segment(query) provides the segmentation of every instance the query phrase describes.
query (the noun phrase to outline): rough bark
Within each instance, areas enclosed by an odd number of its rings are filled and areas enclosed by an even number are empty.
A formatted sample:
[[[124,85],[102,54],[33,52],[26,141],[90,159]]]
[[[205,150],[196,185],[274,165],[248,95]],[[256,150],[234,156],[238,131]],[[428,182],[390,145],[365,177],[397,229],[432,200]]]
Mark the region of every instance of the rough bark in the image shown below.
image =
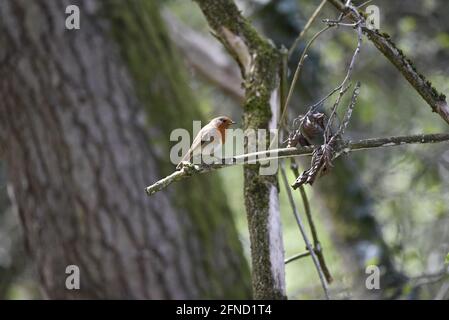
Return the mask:
[[[222,1],[196,0],[217,37],[224,45],[240,66],[245,88],[244,115],[244,130],[276,128],[279,98],[279,69],[281,65],[281,54],[266,39],[262,38],[241,14],[233,1]],[[254,298],[259,299],[282,299],[286,298],[285,289],[284,256],[279,210],[277,175],[259,175],[260,164],[244,165],[244,194],[251,245],[252,267],[252,278]]]
[[[203,177],[179,185],[170,192],[161,193],[149,199],[143,191],[145,185],[168,170],[168,133],[171,128],[191,126],[192,117],[199,117],[180,66],[161,21],[155,1],[47,1],[8,0],[0,2],[0,101],[0,146],[5,156],[9,181],[12,185],[28,248],[34,262],[45,294],[50,298],[246,298],[250,293],[247,278],[247,268],[218,177]],[[81,12],[81,30],[65,30],[65,7],[70,4],[79,5]],[[81,276],[81,290],[65,289],[66,265],[79,265]],[[185,193],[186,183],[192,192]],[[151,125],[148,131],[145,119]]]
[[[6,181],[4,163],[0,159],[0,246],[1,250],[0,255],[0,300],[10,299],[11,289],[17,281],[19,277],[23,275],[26,266],[28,262],[24,253],[23,238],[19,225],[18,217],[12,212],[14,211],[10,203],[7,198]]]

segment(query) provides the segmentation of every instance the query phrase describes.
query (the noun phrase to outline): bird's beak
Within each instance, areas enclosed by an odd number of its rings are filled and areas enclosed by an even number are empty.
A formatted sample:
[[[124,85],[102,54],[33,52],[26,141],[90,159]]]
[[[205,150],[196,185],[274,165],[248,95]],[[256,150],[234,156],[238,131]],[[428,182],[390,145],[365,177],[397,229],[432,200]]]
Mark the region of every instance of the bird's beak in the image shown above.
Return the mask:
[[[232,120],[231,121],[231,125],[236,124],[236,122]]]

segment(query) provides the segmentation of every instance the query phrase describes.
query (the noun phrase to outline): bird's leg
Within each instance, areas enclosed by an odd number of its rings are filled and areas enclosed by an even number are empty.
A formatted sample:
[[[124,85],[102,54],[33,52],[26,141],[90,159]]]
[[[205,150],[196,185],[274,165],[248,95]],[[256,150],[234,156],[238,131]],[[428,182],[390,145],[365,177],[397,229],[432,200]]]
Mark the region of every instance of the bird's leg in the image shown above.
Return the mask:
[[[193,171],[198,169],[198,165],[196,165],[190,162],[186,161],[181,161],[176,168],[176,170],[181,171],[190,172],[188,171]]]

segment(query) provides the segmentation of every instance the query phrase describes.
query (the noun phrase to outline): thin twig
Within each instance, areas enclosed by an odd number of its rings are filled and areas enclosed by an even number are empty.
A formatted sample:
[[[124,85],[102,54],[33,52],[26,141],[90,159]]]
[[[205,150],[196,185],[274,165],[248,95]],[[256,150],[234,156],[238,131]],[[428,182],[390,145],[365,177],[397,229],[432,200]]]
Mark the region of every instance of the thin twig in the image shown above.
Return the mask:
[[[191,28],[183,23],[170,12],[167,8],[162,14],[167,26],[170,30],[170,37],[172,37],[173,43],[181,50],[186,61],[200,76],[205,78],[207,82],[213,84],[241,105],[244,100],[245,93],[241,85],[242,80],[239,70],[237,66],[222,49],[222,46],[216,41]]]
[[[345,93],[349,86],[348,82],[350,81],[351,77],[352,71],[354,67],[356,59],[361,49],[362,42],[362,38],[361,19],[357,23],[357,46],[353,54],[345,77],[339,87],[340,89],[339,95],[332,109],[332,111],[328,121],[324,135],[324,138],[327,139],[329,131],[339,105],[342,97]]]
[[[287,264],[291,262],[295,261],[304,257],[306,257],[310,255],[310,251],[305,251],[305,252],[294,255],[286,259],[285,260],[285,264]]]
[[[318,235],[313,218],[311,212],[309,201],[303,185],[302,184],[299,188],[304,208],[309,225],[311,232],[312,238],[314,243],[313,245],[319,261],[321,267],[328,283],[332,283],[333,279],[325,261],[321,245],[319,240]],[[298,166],[296,160],[298,159],[291,159],[291,168],[296,178],[299,176]]]
[[[287,97],[285,103],[281,117],[281,121],[284,118],[286,111],[288,105],[291,99],[294,89],[305,59],[307,57],[307,53],[310,47],[317,38],[326,31],[330,29],[333,26],[326,26],[326,27],[317,32],[311,39],[307,44],[303,51],[294,74]]]
[[[283,161],[281,162],[280,169],[287,193],[290,204],[291,204],[292,210],[299,228],[306,245],[308,252],[310,252],[313,262],[317,270],[320,280],[323,289],[327,300],[331,299],[328,290],[328,285],[326,281],[324,273],[321,267],[320,263],[308,238],[303,224],[295,204],[292,193],[286,174]]]
[[[352,97],[346,113],[341,123],[336,135],[343,135],[349,123],[353,111],[356,104],[357,100],[360,90],[361,83],[359,82],[358,81],[353,91]]]
[[[435,112],[436,112],[449,124],[449,106],[446,100],[446,96],[433,87],[431,82],[426,79],[416,68],[411,60],[407,58],[392,40],[388,34],[380,32],[379,30],[371,30],[366,25],[362,26],[362,31],[375,46],[400,72],[411,85],[418,92],[431,108]],[[359,20],[361,14],[356,10],[354,10],[337,0],[327,0],[331,3],[343,14],[348,16],[354,22]]]
[[[372,0],[368,0],[363,3],[357,6],[357,9],[359,9],[363,7],[372,2]]]
[[[348,125],[357,101],[357,100],[360,90],[361,83],[359,82],[358,81],[353,91],[352,97],[344,117],[337,131],[329,140],[328,144],[332,144],[335,139],[340,138],[342,137]]]
[[[335,88],[323,98],[308,108],[308,113],[314,112],[316,108],[326,101],[331,96],[338,91],[340,91],[339,96],[336,103],[334,104],[334,108],[340,102],[341,96],[345,93],[348,88],[347,82],[350,80],[352,71],[354,66],[356,57],[360,51],[362,41],[361,36],[361,20],[359,19],[355,26],[357,27],[358,37],[357,46],[352,56],[351,61],[347,70],[345,77],[339,86]],[[339,18],[331,23],[330,24],[330,20],[324,20],[327,24],[328,27],[332,27],[341,25],[341,21],[347,16],[341,14]]]
[[[298,36],[293,43],[290,49],[289,48],[288,56],[290,57],[301,40],[304,35],[310,27],[315,20],[318,15],[321,11],[327,1],[328,0],[322,0],[322,1],[319,5],[315,10],[312,15],[308,20],[306,24]]]
[[[287,157],[291,157],[311,155],[315,146],[297,147],[276,149],[256,152],[233,157],[229,159],[225,159],[224,164],[198,165],[194,165],[184,166],[180,171],[176,171],[170,175],[160,180],[154,184],[145,188],[148,195],[151,195],[166,188],[170,184],[184,179],[192,175],[208,172],[227,167],[249,163],[256,163],[262,161],[274,160]],[[414,144],[435,143],[449,141],[449,133],[442,133],[438,134],[422,134],[406,136],[400,136],[381,138],[374,138],[355,141],[343,141],[337,150],[334,159],[342,154],[360,150],[403,145],[408,144]]]
[[[323,33],[331,28],[333,26],[327,26],[316,33],[308,43],[303,51],[294,74],[287,96],[284,102],[281,106],[282,106],[282,112],[278,122],[278,128],[282,124],[287,113],[288,106],[292,96],[297,81],[305,59],[307,58],[307,54],[308,50],[314,41]],[[274,138],[271,140],[269,150],[273,145],[274,141],[278,139],[277,133]]]

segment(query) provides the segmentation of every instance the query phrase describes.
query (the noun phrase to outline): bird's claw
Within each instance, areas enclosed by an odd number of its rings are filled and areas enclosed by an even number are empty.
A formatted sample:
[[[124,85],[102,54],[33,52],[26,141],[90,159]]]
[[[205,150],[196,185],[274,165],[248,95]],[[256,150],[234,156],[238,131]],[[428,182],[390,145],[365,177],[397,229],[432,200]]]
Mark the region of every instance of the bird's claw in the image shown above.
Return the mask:
[[[193,164],[187,161],[182,161],[176,166],[176,170],[180,171],[187,167],[189,167],[193,166]]]
[[[179,171],[182,171],[188,175],[193,173],[199,171],[200,167],[199,166],[194,164],[187,161],[182,161],[184,162],[179,163],[177,167],[178,172]]]

